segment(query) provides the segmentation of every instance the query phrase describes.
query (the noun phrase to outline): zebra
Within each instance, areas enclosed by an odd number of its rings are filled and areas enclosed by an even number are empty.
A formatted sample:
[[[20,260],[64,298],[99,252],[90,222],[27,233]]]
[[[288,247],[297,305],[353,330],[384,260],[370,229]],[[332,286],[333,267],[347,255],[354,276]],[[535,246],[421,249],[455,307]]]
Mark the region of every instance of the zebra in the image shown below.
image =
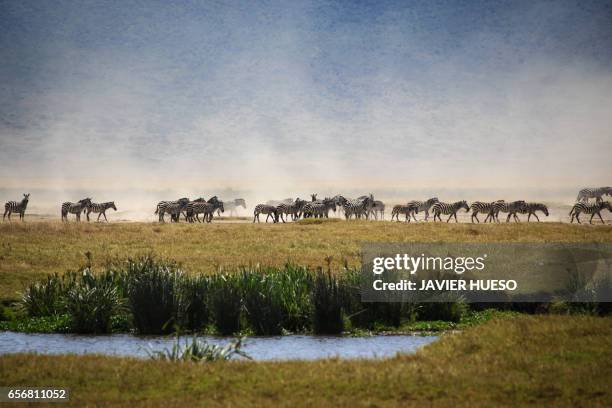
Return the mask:
[[[105,212],[107,209],[111,208],[116,211],[117,211],[114,201],[113,202],[97,203],[92,203],[86,207],[86,213],[87,221],[90,221],[89,215],[91,212],[98,213],[97,221],[99,221],[101,215],[103,215],[106,222],[108,222]]]
[[[188,203],[185,208],[185,219],[189,222],[194,222],[194,214],[196,220],[200,223],[199,215],[200,213],[204,214],[203,219],[208,223],[212,222],[213,215],[215,211],[224,212],[224,203],[219,200],[217,196],[212,196],[208,201],[204,201],[204,199],[195,200]]]
[[[254,210],[254,217],[253,222],[254,224],[256,219],[260,223],[259,214],[267,214],[266,223],[268,222],[268,218],[272,215],[273,223],[278,223],[278,212],[277,207],[271,205],[263,204],[258,204]]]
[[[548,218],[549,212],[547,206],[541,203],[535,203],[531,202],[529,203],[525,203],[521,208],[519,212],[523,214],[528,214],[528,220],[527,218],[528,223],[532,214],[538,222],[540,221],[536,213],[538,211],[542,211]]]
[[[77,222],[80,222],[80,218],[81,214],[91,203],[91,198],[87,198],[80,200],[76,203],[68,202],[64,202],[61,207],[61,215],[62,221],[68,221],[67,217],[69,213],[76,215]]]
[[[515,222],[520,222],[520,220],[516,213],[523,213],[526,202],[523,200],[519,200],[511,202],[502,201],[504,200],[495,203],[491,213],[497,222],[499,222],[499,212],[509,213],[508,214],[505,222],[509,222],[512,216]]]
[[[418,212],[418,207],[413,207],[406,205],[397,205],[393,207],[392,212],[391,220],[392,222],[395,217],[399,223],[399,215],[404,213],[405,217],[405,222],[410,222],[410,214],[413,210],[414,211]]]
[[[424,220],[427,221],[429,216],[429,211],[433,205],[439,201],[438,197],[433,197],[425,201],[411,201],[406,205],[412,209],[409,214],[414,219],[415,223],[417,220],[415,214],[422,210],[425,214]]]
[[[357,199],[353,200],[346,200],[343,205],[344,213],[347,220],[353,215],[354,215],[356,219],[361,219],[362,215],[369,219],[369,213],[373,205],[374,201],[373,195],[371,193],[370,196],[362,196]]]
[[[459,209],[464,208],[468,213],[470,210],[470,208],[465,200],[458,201],[453,203],[436,202],[431,208],[434,215],[434,222],[437,217],[440,222],[442,221],[440,215],[441,214],[449,215],[449,218],[447,220],[447,224],[453,216],[456,222],[458,222],[456,214]]]
[[[375,200],[372,207],[370,211],[371,214],[373,214],[375,219],[377,220],[378,213],[380,213],[382,221],[384,218],[385,205],[382,201],[378,200]]]
[[[323,200],[318,200],[305,203],[302,209],[305,218],[312,216],[312,217],[317,218],[329,218],[329,210],[336,212],[336,206],[334,198],[326,198]]]
[[[244,199],[242,198],[236,198],[236,199],[226,202],[224,200],[224,206],[229,212],[229,216],[235,216],[237,213],[237,209],[238,207],[242,207],[246,209],[246,203]],[[221,214],[221,210],[217,208],[217,215],[220,216]]]
[[[283,216],[284,215],[288,216],[291,215],[293,222],[297,219],[302,211],[304,206],[307,202],[304,200],[302,200],[298,197],[292,204],[288,204],[282,203],[277,206],[278,213],[280,220],[284,223],[286,222]]]
[[[478,223],[480,222],[477,216],[480,213],[486,213],[487,215],[484,221],[485,223],[489,220],[492,222],[496,220],[494,213],[496,204],[500,204],[504,202],[504,200],[499,200],[492,202],[485,202],[477,201],[473,202],[470,206],[470,210],[472,211],[471,220],[473,224],[475,218]]]
[[[602,196],[607,195],[612,196],[612,187],[601,187],[597,188],[585,188],[579,191],[576,201],[579,202],[587,202],[591,198],[595,198],[597,203],[603,201]]]
[[[569,214],[571,217],[571,224],[576,219],[578,223],[581,223],[578,216],[582,213],[591,214],[591,217],[588,223],[592,224],[592,221],[595,215],[599,216],[599,217],[603,225],[605,223],[601,215],[601,211],[604,209],[607,209],[612,212],[612,207],[610,203],[606,201],[603,201],[595,203],[589,203],[579,202],[574,205],[571,210]]]
[[[159,214],[159,222],[165,222],[164,217],[165,213],[169,213],[171,216],[171,222],[179,222],[179,217],[182,211],[186,205],[190,202],[189,198],[184,197],[179,199],[175,201],[162,201],[158,203],[156,209],[155,214]]]
[[[30,193],[23,194],[24,198],[19,202],[13,201],[9,201],[5,203],[5,211],[3,217],[3,222],[8,213],[9,222],[12,212],[19,213],[20,220],[24,221],[25,213],[29,199]]]

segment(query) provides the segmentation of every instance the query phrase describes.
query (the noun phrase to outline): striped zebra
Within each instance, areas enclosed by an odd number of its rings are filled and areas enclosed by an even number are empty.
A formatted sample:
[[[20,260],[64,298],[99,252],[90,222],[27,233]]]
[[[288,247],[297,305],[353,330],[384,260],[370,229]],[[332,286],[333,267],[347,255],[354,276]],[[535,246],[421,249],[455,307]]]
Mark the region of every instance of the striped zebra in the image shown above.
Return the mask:
[[[70,202],[64,202],[61,207],[61,215],[62,221],[68,221],[68,214],[75,214],[77,222],[80,222],[80,218],[82,211],[86,210],[87,206],[91,205],[91,198],[87,198],[80,200],[76,203]]]
[[[524,204],[519,212],[523,214],[528,214],[528,218],[527,221],[529,222],[532,215],[535,217],[538,222],[540,221],[536,213],[538,211],[543,212],[548,218],[549,212],[547,206],[541,203],[535,203],[531,202]]]
[[[429,216],[429,212],[432,206],[440,200],[436,197],[433,197],[425,201],[412,201],[408,202],[407,206],[411,208],[409,215],[413,218],[416,223],[417,220],[415,214],[419,212],[424,212],[425,216],[424,220],[427,221]]]
[[[30,193],[26,193],[28,194],[23,194],[24,198],[19,202],[13,201],[9,201],[5,203],[5,211],[3,217],[3,222],[8,213],[8,219],[10,222],[12,212],[19,213],[19,218],[23,221],[25,217],[25,213],[29,200]]]
[[[224,201],[224,208],[229,212],[229,216],[233,216],[237,215],[237,209],[238,207],[242,207],[246,209],[246,203],[244,199],[242,198],[236,198],[236,199],[229,201]],[[217,215],[220,216],[221,214],[221,210],[217,208]]]
[[[331,198],[326,198],[323,200],[317,200],[305,203],[302,209],[302,212],[305,218],[311,217],[318,218],[329,218],[329,210],[336,212],[336,207],[335,200]]]
[[[192,201],[187,204],[185,208],[185,219],[191,223],[196,221],[201,222],[199,218],[199,214],[203,214],[203,220],[209,223],[211,222],[215,211],[224,212],[224,203],[219,200],[217,196],[212,196],[209,200],[205,201],[202,199]]]
[[[601,215],[601,210],[606,209],[612,212],[612,207],[610,203],[606,201],[600,201],[602,202],[591,203],[579,202],[574,205],[571,210],[569,214],[571,217],[571,224],[576,219],[578,223],[582,223],[579,218],[580,213],[591,214],[591,217],[588,223],[592,224],[592,221],[595,215],[599,216],[599,217],[603,225],[605,223]]]
[[[93,212],[94,213],[98,213],[97,221],[99,221],[101,215],[103,215],[106,222],[108,222],[105,212],[106,210],[111,208],[116,211],[117,211],[114,201],[113,202],[97,203],[92,203],[86,207],[86,213],[87,221],[90,222],[89,214]]]
[[[280,220],[284,223],[286,222],[284,216],[284,214],[289,220],[289,215],[294,222],[298,218],[303,210],[303,208],[307,202],[303,200],[298,197],[294,202],[290,204],[282,203],[276,206]]]
[[[483,202],[477,201],[473,202],[470,206],[470,210],[472,211],[471,220],[473,224],[475,218],[478,223],[480,222],[477,216],[480,213],[485,214],[486,212],[487,215],[484,221],[485,223],[490,220],[490,222],[496,221],[494,213],[496,204],[501,204],[505,200],[499,200],[492,202]]]
[[[470,210],[470,208],[465,200],[452,203],[436,202],[431,208],[434,215],[434,222],[437,217],[440,222],[442,221],[440,215],[442,214],[449,215],[449,218],[447,220],[447,224],[453,216],[456,222],[458,222],[456,214],[458,210],[464,208],[468,213]]]
[[[184,197],[179,199],[175,201],[162,201],[158,203],[156,209],[155,214],[159,214],[159,222],[165,222],[164,217],[166,213],[170,214],[171,218],[171,222],[179,222],[179,218],[181,213],[186,206],[190,202],[189,198]]]
[[[356,219],[361,219],[362,215],[367,219],[369,219],[369,214],[372,207],[375,201],[371,193],[370,196],[363,196],[353,200],[346,200],[343,205],[344,213],[347,220],[351,218],[354,215]]]
[[[418,213],[418,208],[412,207],[408,205],[395,205],[392,210],[391,220],[392,222],[395,217],[398,222],[399,222],[399,215],[404,213],[405,217],[405,222],[410,222],[410,215],[412,211],[417,211]]]
[[[278,223],[278,212],[277,207],[271,205],[263,204],[258,204],[254,210],[254,217],[253,222],[254,224],[256,219],[260,223],[259,214],[267,214],[266,223],[271,215],[274,223]]]
[[[508,213],[506,220],[506,222],[509,222],[512,216],[515,222],[520,222],[520,220],[516,213],[522,213],[526,204],[525,200],[519,200],[517,201],[509,202],[501,201],[495,203],[492,212],[492,214],[496,221],[499,222],[499,218],[498,217],[500,212]]]
[[[579,202],[587,202],[591,198],[595,198],[597,203],[603,201],[603,196],[608,195],[612,196],[612,187],[601,187],[597,188],[585,188],[579,191],[576,201]]]

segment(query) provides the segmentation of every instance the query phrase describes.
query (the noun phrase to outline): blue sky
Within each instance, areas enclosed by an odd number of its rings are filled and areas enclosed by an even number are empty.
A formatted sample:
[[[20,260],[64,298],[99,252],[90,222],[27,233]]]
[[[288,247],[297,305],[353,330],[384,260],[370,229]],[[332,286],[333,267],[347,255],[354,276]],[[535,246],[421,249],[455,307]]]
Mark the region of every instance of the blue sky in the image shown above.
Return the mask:
[[[162,188],[199,185],[257,189],[265,186],[286,192],[297,186],[391,186],[556,187],[609,184],[612,116],[612,2],[560,1],[484,1],[360,2],[306,1],[302,2],[0,1],[0,186],[91,186]]]

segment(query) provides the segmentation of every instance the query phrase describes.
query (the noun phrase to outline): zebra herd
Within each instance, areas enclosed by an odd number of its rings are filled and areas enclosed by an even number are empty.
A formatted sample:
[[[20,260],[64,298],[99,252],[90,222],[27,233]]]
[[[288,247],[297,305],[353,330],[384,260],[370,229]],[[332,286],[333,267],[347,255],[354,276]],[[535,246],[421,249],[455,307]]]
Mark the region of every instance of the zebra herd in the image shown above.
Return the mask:
[[[330,211],[334,212],[341,211],[348,221],[352,216],[356,219],[370,219],[370,217],[377,219],[379,214],[384,217],[385,206],[381,201],[375,200],[372,194],[361,196],[356,199],[349,199],[341,195],[337,195],[333,197],[327,197],[323,199],[317,199],[317,194],[312,194],[310,202],[299,198],[295,200],[287,199],[280,201],[269,201],[264,204],[257,204],[254,211],[253,223],[260,222],[260,214],[266,214],[266,223],[272,216],[272,220],[275,224],[280,221],[285,222],[290,218],[294,221],[303,218],[329,218]]]
[[[184,216],[185,220],[191,223],[196,221],[200,222],[204,221],[208,223],[212,222],[215,212],[218,215],[225,212],[226,206],[232,216],[238,207],[246,208],[246,204],[245,200],[241,198],[225,203],[216,196],[214,196],[207,200],[203,198],[198,198],[192,201],[188,198],[184,197],[174,201],[162,201],[157,204],[155,214],[158,215],[159,222],[165,222],[165,213],[170,214],[170,222],[179,222],[181,214]],[[198,216],[202,214],[202,221]]]
[[[302,218],[329,218],[330,212],[343,214],[345,219],[384,219],[385,205],[381,200],[375,200],[372,194],[366,195],[353,199],[340,195],[318,199],[316,194],[312,194],[310,201],[299,198],[268,202],[254,206],[253,223],[260,222],[260,214],[266,215],[265,223],[271,218],[274,223],[291,221],[296,221]],[[480,223],[479,215],[485,216],[484,222],[500,222],[499,217],[500,212],[506,214],[506,222],[520,222],[519,214],[526,214],[528,223],[532,216],[539,222],[538,212],[542,212],[545,216],[549,216],[549,210],[545,204],[535,202],[498,200],[490,202],[476,201],[469,204],[464,200],[449,203],[440,201],[436,196],[424,201],[414,201],[394,206],[391,213],[391,220],[400,221],[400,216],[404,216],[404,222],[417,221],[416,214],[424,213],[424,222],[428,220],[431,212],[434,221],[442,221],[442,215],[448,216],[446,223],[453,219],[458,223],[457,214],[460,210],[471,211],[471,221]],[[169,214],[171,222],[179,222],[182,215],[187,222],[212,222],[215,213],[219,216],[227,210],[232,216],[240,206],[246,209],[246,201],[241,198],[226,202],[221,201],[216,195],[209,199],[199,198],[192,200],[185,197],[172,201],[161,201],[157,204],[155,212],[160,222],[165,222],[165,215]],[[575,220],[580,223],[580,214],[590,215],[590,224],[596,215],[605,224],[600,212],[605,209],[612,212],[612,205],[603,199],[604,195],[612,196],[612,187],[600,187],[598,188],[586,188],[579,191],[576,201],[569,214],[571,224]],[[97,222],[102,216],[107,223],[106,210],[111,209],[118,211],[114,202],[94,203],[91,198],[85,198],[75,202],[64,202],[61,206],[61,221],[68,221],[68,214],[74,214],[78,223],[84,212],[89,222],[91,213],[98,214]],[[4,221],[7,216],[10,222],[12,213],[18,213],[20,219],[24,220],[30,194],[26,193],[21,201],[9,201],[5,203]]]

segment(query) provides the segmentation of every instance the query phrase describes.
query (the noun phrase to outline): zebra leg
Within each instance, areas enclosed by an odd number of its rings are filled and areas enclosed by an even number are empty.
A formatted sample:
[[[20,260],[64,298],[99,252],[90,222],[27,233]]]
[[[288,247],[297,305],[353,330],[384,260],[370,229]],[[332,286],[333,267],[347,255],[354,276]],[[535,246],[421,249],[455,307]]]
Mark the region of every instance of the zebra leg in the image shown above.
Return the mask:
[[[537,221],[538,222],[540,222],[539,217],[538,218],[537,214],[533,213],[535,214],[533,214]]]
[[[106,218],[105,212],[102,212],[103,215],[106,222],[108,223],[107,216]]]
[[[479,224],[480,222],[477,216],[478,213],[473,213],[471,217],[472,224],[473,222],[474,224],[474,219],[476,219]],[[484,222],[486,223],[486,222],[488,218],[488,215]]]
[[[417,222],[416,215],[415,217],[415,212],[413,211],[412,210],[409,214],[411,215],[415,222]],[[427,210],[425,213],[425,221],[427,221],[428,215]],[[435,213],[434,215],[434,222],[435,220]]]
[[[577,220],[580,225],[581,223],[581,221],[579,219],[579,213],[576,213],[576,220]]]
[[[3,217],[3,221],[4,221],[6,216],[9,211],[8,212],[8,208],[6,209],[5,210]]]
[[[602,223],[602,224],[606,224],[605,223],[602,217],[600,212],[597,213],[597,214],[599,217]]]
[[[589,221],[589,224],[592,224],[593,217],[597,214],[595,213],[593,213],[593,215],[592,213]]]

